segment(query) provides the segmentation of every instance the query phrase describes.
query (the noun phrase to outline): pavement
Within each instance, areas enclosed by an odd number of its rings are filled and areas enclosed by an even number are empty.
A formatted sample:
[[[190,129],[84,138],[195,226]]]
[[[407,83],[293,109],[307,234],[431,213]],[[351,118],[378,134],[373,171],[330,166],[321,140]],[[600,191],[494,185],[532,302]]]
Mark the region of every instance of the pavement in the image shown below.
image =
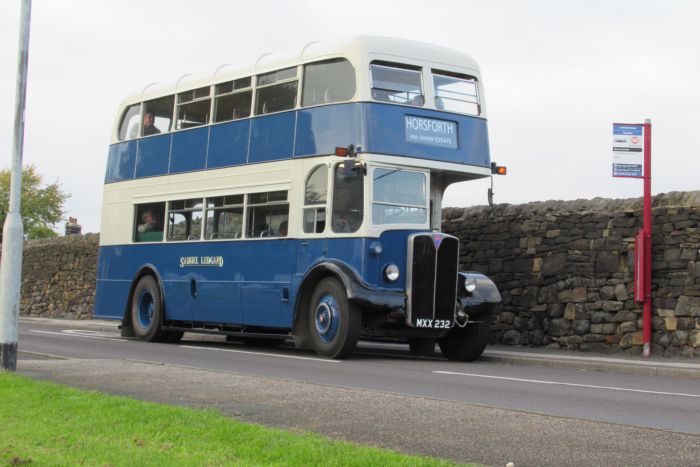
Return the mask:
[[[489,345],[481,358],[485,361],[499,362],[515,365],[532,365],[556,368],[569,368],[585,370],[648,376],[660,376],[670,378],[695,378],[700,379],[700,359],[672,359],[661,357],[632,357],[594,353],[577,352],[555,349]],[[105,320],[74,320],[26,317],[20,317],[20,323],[57,327],[67,327],[109,332],[118,330],[118,322]],[[199,340],[205,340],[209,336],[197,334]],[[209,337],[215,339],[221,339],[217,336]]]

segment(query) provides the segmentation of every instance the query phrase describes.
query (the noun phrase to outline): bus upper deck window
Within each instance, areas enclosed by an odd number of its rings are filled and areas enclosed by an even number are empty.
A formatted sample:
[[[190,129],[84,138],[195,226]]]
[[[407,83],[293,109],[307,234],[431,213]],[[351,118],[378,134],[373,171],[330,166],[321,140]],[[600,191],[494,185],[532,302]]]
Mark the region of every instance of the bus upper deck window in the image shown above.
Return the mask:
[[[432,69],[435,94],[435,104],[438,109],[472,115],[480,115],[481,111],[478,90],[477,79],[467,75]]]
[[[302,107],[306,107],[350,100],[355,94],[356,89],[355,70],[348,60],[344,59],[333,59],[306,64],[304,67],[304,76],[302,96]]]
[[[289,68],[259,75],[257,77],[256,109],[255,114],[260,115],[287,110],[295,108],[298,87],[297,70],[296,66]]]
[[[144,102],[143,123],[141,126],[141,131],[140,136],[150,136],[171,131],[171,126],[173,114],[174,98],[172,95]]]
[[[385,62],[376,61],[371,63],[372,91],[372,97],[374,100],[393,103],[416,106],[422,106],[425,100],[422,88],[422,81],[420,67],[416,67]]]
[[[124,141],[126,139],[133,139],[138,137],[140,117],[140,110],[141,104],[135,104],[130,106],[124,111],[119,128],[118,137],[119,141]]]
[[[209,123],[209,115],[211,106],[210,91],[209,86],[183,92],[178,94],[177,116],[176,129],[180,130],[200,126]]]
[[[215,101],[214,122],[221,122],[239,119],[249,117],[251,112],[252,100],[251,78],[247,77],[216,85],[215,90]]]

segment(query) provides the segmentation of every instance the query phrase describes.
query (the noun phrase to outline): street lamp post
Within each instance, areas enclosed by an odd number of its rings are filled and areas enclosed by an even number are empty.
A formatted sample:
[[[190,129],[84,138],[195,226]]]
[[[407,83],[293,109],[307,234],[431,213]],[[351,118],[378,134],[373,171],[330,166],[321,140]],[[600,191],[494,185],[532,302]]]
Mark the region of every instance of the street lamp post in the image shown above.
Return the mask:
[[[14,136],[12,157],[9,208],[3,229],[2,246],[2,256],[0,262],[0,371],[16,371],[17,346],[22,257],[23,249],[23,227],[20,213],[21,185],[21,178],[24,132],[24,114],[26,98],[26,90],[31,9],[31,0],[22,0],[20,26],[14,128]]]

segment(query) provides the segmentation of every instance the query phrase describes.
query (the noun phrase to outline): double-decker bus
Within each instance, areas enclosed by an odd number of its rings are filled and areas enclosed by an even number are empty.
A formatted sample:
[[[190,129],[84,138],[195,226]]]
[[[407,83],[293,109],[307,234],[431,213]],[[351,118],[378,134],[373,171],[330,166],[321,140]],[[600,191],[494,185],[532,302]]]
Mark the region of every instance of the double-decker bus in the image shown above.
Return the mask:
[[[441,232],[441,197],[450,184],[492,175],[482,81],[476,61],[461,52],[411,41],[374,37],[355,37],[333,42],[313,42],[290,54],[262,55],[250,68],[219,67],[212,75],[196,78],[186,75],[170,86],[150,85],[122,102],[115,121],[106,169],[94,317],[121,320],[121,334],[149,341],[178,341],[185,332],[218,333],[251,345],[276,346],[293,337],[296,347],[312,349],[324,357],[345,358],[353,352],[360,337],[405,339],[413,353],[434,352],[436,341],[447,359],[472,361],[482,353],[488,341],[491,310],[501,297],[492,281],[479,273],[459,272],[459,239]]]

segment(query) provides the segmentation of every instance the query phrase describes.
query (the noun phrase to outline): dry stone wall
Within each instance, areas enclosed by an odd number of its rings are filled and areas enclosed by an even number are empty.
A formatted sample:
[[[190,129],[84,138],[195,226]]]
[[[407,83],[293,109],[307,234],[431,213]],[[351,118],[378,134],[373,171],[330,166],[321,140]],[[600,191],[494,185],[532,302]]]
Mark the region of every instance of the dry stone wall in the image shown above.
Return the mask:
[[[642,224],[641,200],[591,200],[539,202],[521,205],[499,205],[492,207],[449,208],[444,211],[443,230],[460,238],[460,260],[462,269],[480,271],[493,278],[502,294],[503,303],[498,307],[491,341],[508,345],[547,346],[586,351],[595,351],[636,355],[641,354],[642,334],[642,306],[633,300],[633,237]],[[654,355],[700,357],[700,191],[657,196],[654,201],[653,258],[653,351]],[[21,315],[85,319],[92,318],[99,235],[89,234],[25,242],[21,306]]]
[[[642,305],[634,301],[633,292],[634,235],[642,226],[642,200],[596,200],[541,202],[519,205],[445,209],[443,217],[443,230],[460,238],[460,262],[463,269],[482,272],[493,278],[502,294],[503,302],[498,309],[492,332],[492,341],[509,345],[544,346],[577,350],[640,355],[642,347]],[[656,196],[653,209],[652,272],[653,353],[657,355],[691,357],[700,355],[700,263],[698,256],[700,245],[700,191]]]
[[[25,242],[23,254],[22,281],[20,305],[20,314],[26,316],[78,319],[91,319],[94,304],[96,271],[98,255],[99,234],[88,234],[86,235],[72,235],[51,239],[33,240]]]

